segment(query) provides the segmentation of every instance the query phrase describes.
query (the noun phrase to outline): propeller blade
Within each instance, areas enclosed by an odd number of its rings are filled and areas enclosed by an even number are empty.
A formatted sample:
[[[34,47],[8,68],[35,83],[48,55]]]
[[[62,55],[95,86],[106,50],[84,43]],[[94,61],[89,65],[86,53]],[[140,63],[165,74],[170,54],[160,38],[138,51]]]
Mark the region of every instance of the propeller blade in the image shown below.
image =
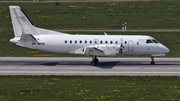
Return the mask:
[[[123,50],[125,47],[123,45],[123,39],[121,37],[121,39],[120,52],[122,56],[123,54]]]
[[[122,54],[123,56],[122,52],[122,49],[120,49],[121,56]]]

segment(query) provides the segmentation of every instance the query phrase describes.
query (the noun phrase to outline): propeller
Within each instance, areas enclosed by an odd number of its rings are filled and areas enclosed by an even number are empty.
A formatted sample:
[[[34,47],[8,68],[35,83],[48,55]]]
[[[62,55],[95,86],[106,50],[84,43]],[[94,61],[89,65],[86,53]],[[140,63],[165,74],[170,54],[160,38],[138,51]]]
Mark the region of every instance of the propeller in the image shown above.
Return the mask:
[[[122,56],[123,54],[123,50],[125,47],[123,45],[123,39],[121,37],[121,39],[120,52]]]

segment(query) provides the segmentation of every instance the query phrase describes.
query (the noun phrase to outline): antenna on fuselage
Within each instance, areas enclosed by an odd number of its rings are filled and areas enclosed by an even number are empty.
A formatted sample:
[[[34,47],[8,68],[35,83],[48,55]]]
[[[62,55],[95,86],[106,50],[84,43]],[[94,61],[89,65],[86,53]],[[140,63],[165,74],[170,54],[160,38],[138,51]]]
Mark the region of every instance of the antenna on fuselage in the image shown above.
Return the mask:
[[[104,35],[107,35],[106,31],[105,33],[104,31]]]

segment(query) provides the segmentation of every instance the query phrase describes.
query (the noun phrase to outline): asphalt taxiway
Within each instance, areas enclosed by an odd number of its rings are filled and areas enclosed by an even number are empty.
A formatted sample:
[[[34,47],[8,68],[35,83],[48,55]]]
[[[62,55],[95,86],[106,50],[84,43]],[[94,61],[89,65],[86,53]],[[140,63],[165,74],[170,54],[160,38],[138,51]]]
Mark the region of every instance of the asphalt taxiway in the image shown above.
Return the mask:
[[[156,65],[150,65],[151,58],[98,58],[100,63],[96,65],[98,66],[92,66],[90,65],[91,57],[87,58],[63,57],[62,58],[56,57],[51,58],[45,57],[37,58],[39,57],[1,57],[0,60],[0,75],[89,75],[94,76],[101,75],[105,76],[109,75],[113,75],[134,76],[180,76],[180,58],[155,58]]]

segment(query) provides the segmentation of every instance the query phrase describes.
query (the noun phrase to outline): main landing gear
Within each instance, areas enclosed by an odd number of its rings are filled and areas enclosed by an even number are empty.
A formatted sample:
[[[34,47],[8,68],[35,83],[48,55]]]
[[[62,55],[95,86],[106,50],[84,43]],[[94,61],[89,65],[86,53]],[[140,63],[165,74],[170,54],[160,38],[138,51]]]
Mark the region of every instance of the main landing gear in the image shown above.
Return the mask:
[[[96,56],[93,56],[92,59],[91,66],[95,66],[99,61]]]
[[[154,65],[155,64],[154,59],[153,55],[152,57],[151,55],[151,61],[152,59],[151,64],[152,65]]]

